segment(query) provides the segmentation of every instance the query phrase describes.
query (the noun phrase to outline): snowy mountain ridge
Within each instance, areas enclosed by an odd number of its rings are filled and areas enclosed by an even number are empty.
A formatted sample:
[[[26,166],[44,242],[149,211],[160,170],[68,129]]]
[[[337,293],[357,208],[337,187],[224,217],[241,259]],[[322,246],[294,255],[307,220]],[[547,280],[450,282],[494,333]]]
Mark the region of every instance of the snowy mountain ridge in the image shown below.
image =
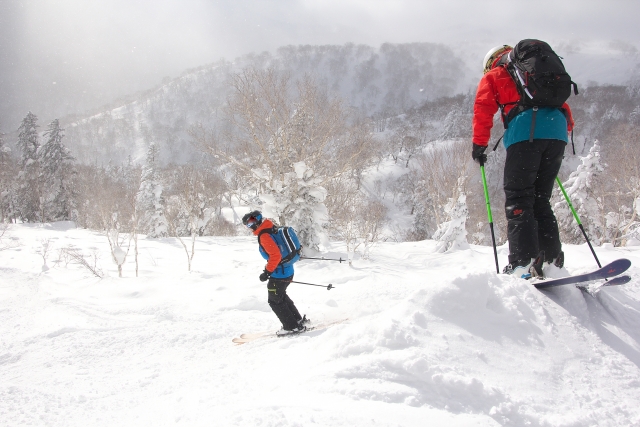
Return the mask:
[[[266,52],[243,56],[232,62],[222,60],[214,64],[190,71],[152,91],[144,92],[124,104],[78,120],[73,119],[67,127],[67,143],[79,160],[85,162],[110,159],[116,163],[126,160],[129,155],[137,159],[145,151],[140,149],[141,141],[153,141],[160,146],[163,158],[176,162],[187,162],[195,153],[187,132],[190,126],[200,122],[209,127],[221,126],[219,114],[231,90],[230,80],[233,74],[247,68],[274,68],[296,79],[309,74],[327,91],[340,95],[351,108],[357,109],[366,116],[378,114],[391,115],[419,105],[426,100],[452,95],[466,89],[468,71],[460,59],[445,46],[431,43],[410,43],[406,44],[384,44],[378,48],[362,45],[347,44],[340,46],[288,46],[280,48],[274,55]]]

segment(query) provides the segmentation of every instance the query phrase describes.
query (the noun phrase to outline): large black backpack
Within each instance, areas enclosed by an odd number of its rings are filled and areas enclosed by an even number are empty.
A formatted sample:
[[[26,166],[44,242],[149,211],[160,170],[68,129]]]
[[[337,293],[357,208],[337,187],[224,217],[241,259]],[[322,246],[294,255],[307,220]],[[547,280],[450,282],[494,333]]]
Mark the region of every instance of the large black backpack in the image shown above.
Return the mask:
[[[505,129],[513,118],[525,110],[534,109],[530,134],[530,141],[533,141],[536,113],[539,107],[553,107],[561,109],[564,104],[571,94],[571,86],[577,96],[578,88],[566,71],[561,59],[551,48],[548,44],[542,41],[533,39],[526,39],[521,41],[506,55],[501,58],[499,65],[505,65],[515,83],[520,96],[520,99],[507,115],[502,112]],[[503,105],[500,110],[505,110]]]

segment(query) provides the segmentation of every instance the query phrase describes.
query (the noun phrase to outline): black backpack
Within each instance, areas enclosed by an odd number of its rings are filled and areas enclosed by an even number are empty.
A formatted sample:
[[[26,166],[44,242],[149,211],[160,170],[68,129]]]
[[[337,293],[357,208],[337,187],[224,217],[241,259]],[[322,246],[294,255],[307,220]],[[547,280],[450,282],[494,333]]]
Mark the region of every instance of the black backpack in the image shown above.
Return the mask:
[[[561,109],[564,104],[571,94],[571,86],[577,96],[578,88],[566,71],[561,59],[551,48],[548,44],[542,41],[533,39],[526,39],[519,42],[507,55],[503,55],[498,65],[505,65],[516,85],[520,99],[507,115],[504,114],[504,105],[500,105],[502,113],[505,129],[513,118],[525,110],[534,109],[530,134],[530,141],[533,141],[536,113],[539,107],[553,107]]]

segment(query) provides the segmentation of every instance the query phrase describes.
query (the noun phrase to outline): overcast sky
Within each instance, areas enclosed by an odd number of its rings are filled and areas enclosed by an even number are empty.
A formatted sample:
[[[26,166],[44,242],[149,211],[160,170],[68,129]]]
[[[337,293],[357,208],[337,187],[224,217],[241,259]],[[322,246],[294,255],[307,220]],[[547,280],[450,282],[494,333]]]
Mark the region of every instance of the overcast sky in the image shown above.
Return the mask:
[[[540,38],[569,51],[568,46],[595,54],[604,54],[613,50],[637,58],[640,47],[640,0],[508,0],[425,0],[52,0],[0,0],[0,131],[11,132],[20,123],[9,123],[7,118],[17,114],[22,118],[29,109],[46,120],[52,114],[101,105],[119,96],[155,86],[166,76],[175,77],[188,68],[210,63],[222,58],[231,59],[247,53],[275,49],[282,45],[360,43],[377,46],[385,42],[436,42],[450,45],[472,65],[479,65],[488,48],[504,43],[513,44],[524,38]]]

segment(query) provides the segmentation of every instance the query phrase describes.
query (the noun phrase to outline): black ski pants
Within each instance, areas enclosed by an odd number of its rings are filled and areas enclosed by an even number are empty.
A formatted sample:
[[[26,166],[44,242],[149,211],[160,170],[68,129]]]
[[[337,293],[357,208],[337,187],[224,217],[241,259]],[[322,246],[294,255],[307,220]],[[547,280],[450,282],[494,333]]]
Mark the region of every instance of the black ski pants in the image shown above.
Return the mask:
[[[291,330],[298,327],[298,321],[302,319],[302,317],[295,306],[293,302],[287,294],[286,291],[293,278],[293,275],[289,277],[280,279],[276,278],[270,278],[267,285],[268,291],[268,302],[271,308],[281,322],[284,329]]]
[[[506,199],[505,207],[508,224],[509,262],[523,264],[538,255],[539,251],[545,251],[545,258],[548,262],[558,256],[561,250],[561,245],[557,221],[550,204],[554,183],[562,162],[566,143],[560,140],[546,139],[536,139],[531,142],[527,141],[516,143],[508,147],[504,173],[504,188]]]

